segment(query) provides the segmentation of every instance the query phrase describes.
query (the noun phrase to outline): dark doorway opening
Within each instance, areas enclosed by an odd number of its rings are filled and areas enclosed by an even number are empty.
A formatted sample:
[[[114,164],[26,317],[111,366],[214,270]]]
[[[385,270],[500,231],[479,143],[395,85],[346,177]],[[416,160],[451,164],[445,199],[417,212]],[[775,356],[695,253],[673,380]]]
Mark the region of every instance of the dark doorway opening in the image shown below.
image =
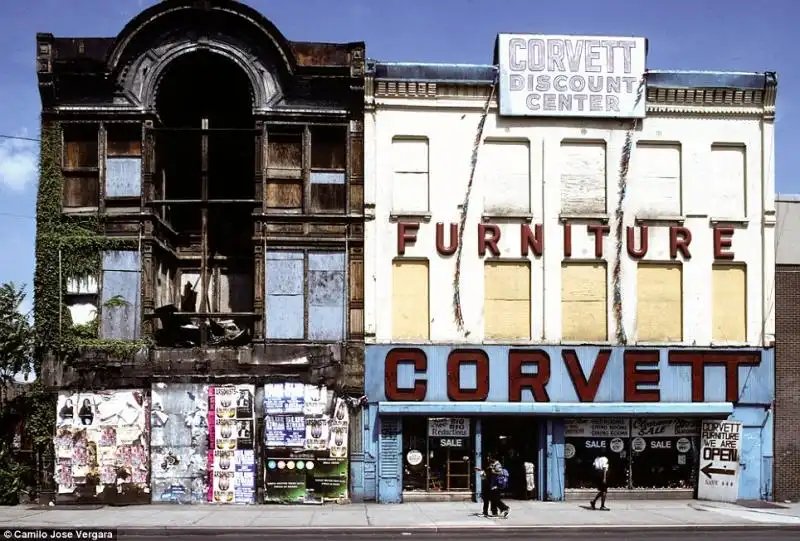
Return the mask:
[[[157,341],[164,346],[193,346],[202,344],[235,345],[249,339],[254,325],[254,243],[253,211],[260,208],[261,192],[257,171],[260,138],[252,113],[252,86],[245,72],[231,60],[219,54],[203,51],[183,55],[169,65],[160,83],[156,103],[158,122],[155,127],[154,179],[153,210],[161,219],[168,237],[158,252],[156,287],[156,316],[160,323]]]
[[[534,481],[539,467],[538,460],[538,422],[531,417],[508,417],[486,418],[482,420],[482,452],[485,459],[490,455],[499,460],[509,473],[509,483],[508,488],[505,492],[505,497],[519,499],[536,499],[536,490],[528,491],[525,463],[532,463],[534,467]]]

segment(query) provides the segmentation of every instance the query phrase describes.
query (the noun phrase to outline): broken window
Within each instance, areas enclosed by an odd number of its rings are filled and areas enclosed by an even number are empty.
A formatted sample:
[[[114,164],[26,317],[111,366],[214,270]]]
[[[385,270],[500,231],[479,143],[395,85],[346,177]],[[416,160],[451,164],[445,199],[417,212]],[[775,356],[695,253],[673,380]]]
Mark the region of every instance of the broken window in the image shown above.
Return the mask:
[[[343,339],[345,323],[345,252],[297,251],[269,251],[266,255],[266,338],[281,339],[336,341]]]
[[[137,124],[121,124],[119,125],[108,125],[107,130],[106,173],[106,187],[105,194],[107,198],[126,197],[141,197],[141,126]]]
[[[342,127],[312,127],[311,132],[311,163],[310,190],[311,208],[312,212],[333,213],[339,213],[344,212],[346,201],[346,150],[347,130]]]
[[[302,132],[292,133],[268,133],[267,195],[267,205],[268,209],[302,212],[303,206],[303,165],[302,155],[303,142]]]
[[[98,124],[76,124],[65,125],[63,135],[62,171],[63,175],[63,207],[73,209],[97,207],[99,199],[99,187]]]
[[[159,242],[156,250],[155,319],[157,341],[164,346],[191,346],[205,344],[228,344],[249,340],[254,320],[260,317],[253,312],[254,242],[253,213],[261,204],[259,157],[255,152],[262,136],[253,119],[250,81],[239,67],[225,57],[205,52],[196,52],[176,59],[169,66],[160,85],[156,103],[160,122],[153,127],[154,163],[147,166],[153,177],[147,203],[161,220],[157,229],[166,242]],[[216,84],[223,79],[226,85]]]
[[[82,327],[86,332],[88,337],[95,337],[94,324],[97,320],[98,312],[97,308],[98,302],[98,284],[95,276],[72,277],[66,280],[66,286],[63,297],[64,304],[69,311],[73,327]]]

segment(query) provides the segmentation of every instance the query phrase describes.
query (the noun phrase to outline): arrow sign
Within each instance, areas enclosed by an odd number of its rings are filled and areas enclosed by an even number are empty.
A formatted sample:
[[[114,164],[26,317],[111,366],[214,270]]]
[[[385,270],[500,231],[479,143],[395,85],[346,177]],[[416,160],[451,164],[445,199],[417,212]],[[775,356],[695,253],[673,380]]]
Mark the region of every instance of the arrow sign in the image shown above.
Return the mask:
[[[715,468],[712,467],[712,463],[708,463],[708,464],[701,468],[701,472],[706,475],[710,480],[711,474],[726,475],[730,476],[735,475],[735,470],[731,469]]]

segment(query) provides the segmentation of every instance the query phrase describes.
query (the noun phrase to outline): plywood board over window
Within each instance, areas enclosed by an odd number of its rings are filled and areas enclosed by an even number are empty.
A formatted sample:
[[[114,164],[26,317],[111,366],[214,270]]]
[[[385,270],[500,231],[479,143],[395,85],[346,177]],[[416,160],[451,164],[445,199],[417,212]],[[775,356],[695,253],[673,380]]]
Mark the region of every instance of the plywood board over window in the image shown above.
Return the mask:
[[[106,163],[106,197],[139,197],[141,193],[141,177],[142,173],[141,158],[141,145],[142,133],[140,124],[111,125],[107,126]]]
[[[298,132],[288,133],[273,133],[269,132],[267,137],[268,143],[267,182],[267,207],[270,209],[300,212],[303,206],[303,134]]]
[[[589,262],[562,263],[562,339],[569,341],[606,341],[608,336],[607,327],[607,269],[605,263]]]
[[[97,207],[99,202],[99,146],[98,142],[99,132],[99,126],[95,124],[86,125],[65,125],[63,133],[63,142],[62,171],[64,176],[63,191],[63,207],[68,208]]]
[[[638,341],[652,342],[681,341],[683,336],[682,266],[673,264],[648,264],[640,263],[637,268],[637,317],[636,328]]]
[[[628,176],[628,187],[631,203],[630,209],[638,217],[680,216],[682,211],[681,164],[681,146],[677,144],[640,142],[633,148],[630,161],[631,170]]]
[[[392,277],[392,335],[393,339],[410,340],[416,339],[423,340],[429,339],[429,265],[427,260],[395,260],[393,264]]]
[[[604,141],[565,141],[561,143],[559,164],[561,175],[561,212],[568,214],[603,214],[607,212],[606,196],[607,192],[606,153],[606,145]]]
[[[516,340],[530,339],[531,333],[531,274],[530,263],[523,261],[486,261],[484,265],[484,335],[486,339],[495,340],[509,339]]]
[[[742,145],[713,144],[711,148],[711,167],[712,171],[710,192],[714,197],[714,217],[721,218],[746,218],[746,148]]]
[[[498,215],[530,212],[531,187],[530,146],[528,141],[486,141],[479,152],[478,164],[484,197],[484,211],[489,214]]]
[[[746,278],[747,270],[745,265],[714,265],[712,274],[713,278],[712,284],[713,298],[712,302],[713,310],[712,322],[713,320],[712,340],[722,342],[746,342],[747,296]]]
[[[419,137],[395,137],[392,142],[391,157],[393,165],[392,192],[392,211],[396,213],[411,212],[423,213],[428,211],[429,207],[429,142],[427,138]]]

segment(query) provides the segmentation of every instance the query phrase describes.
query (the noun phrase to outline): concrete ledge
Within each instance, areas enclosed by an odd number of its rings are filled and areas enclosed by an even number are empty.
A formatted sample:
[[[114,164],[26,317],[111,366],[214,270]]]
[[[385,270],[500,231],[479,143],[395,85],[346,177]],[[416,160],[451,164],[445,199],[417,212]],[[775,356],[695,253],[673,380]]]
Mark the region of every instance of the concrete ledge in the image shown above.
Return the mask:
[[[660,500],[694,500],[694,489],[638,489],[634,490],[620,489],[609,489],[607,496],[607,501],[621,501]],[[596,489],[566,489],[564,500],[568,502],[581,501],[593,498],[597,492]]]

